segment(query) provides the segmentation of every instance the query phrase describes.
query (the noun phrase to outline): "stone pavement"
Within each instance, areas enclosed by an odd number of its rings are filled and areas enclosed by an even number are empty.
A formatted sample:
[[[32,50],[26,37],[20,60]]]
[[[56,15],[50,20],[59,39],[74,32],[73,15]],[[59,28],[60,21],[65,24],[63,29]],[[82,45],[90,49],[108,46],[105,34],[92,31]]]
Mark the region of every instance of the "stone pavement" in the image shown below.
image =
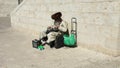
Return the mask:
[[[101,53],[96,52],[81,48],[80,45],[76,48],[69,48],[65,47],[58,49],[52,48],[52,49],[47,46],[46,44],[45,49],[46,50],[40,51],[36,49],[32,48],[31,40],[37,37],[32,36],[29,34],[15,31],[15,30],[10,27],[10,23],[8,18],[0,18],[0,68],[120,68],[120,57],[114,57],[106,55],[105,55]]]

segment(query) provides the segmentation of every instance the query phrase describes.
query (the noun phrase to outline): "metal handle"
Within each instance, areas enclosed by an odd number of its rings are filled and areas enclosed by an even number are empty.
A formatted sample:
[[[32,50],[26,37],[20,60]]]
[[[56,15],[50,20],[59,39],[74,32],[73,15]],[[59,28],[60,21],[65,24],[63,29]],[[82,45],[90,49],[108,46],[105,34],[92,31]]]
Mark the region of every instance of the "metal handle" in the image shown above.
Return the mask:
[[[77,20],[74,16],[72,19],[71,17],[71,33],[76,32],[78,31],[76,31],[77,29]],[[74,27],[73,28],[73,26],[74,26]]]

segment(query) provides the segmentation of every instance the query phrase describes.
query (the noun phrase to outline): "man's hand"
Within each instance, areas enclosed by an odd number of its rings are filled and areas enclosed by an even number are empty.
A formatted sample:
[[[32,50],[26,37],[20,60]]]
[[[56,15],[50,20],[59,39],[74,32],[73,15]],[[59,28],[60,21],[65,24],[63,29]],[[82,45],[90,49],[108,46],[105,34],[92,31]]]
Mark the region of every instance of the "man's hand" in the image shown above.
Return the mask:
[[[58,26],[52,25],[54,26],[48,26],[47,29],[58,29],[60,27]]]
[[[48,25],[47,29],[51,29],[53,27],[49,26]]]
[[[59,26],[55,26],[52,28],[58,29]]]

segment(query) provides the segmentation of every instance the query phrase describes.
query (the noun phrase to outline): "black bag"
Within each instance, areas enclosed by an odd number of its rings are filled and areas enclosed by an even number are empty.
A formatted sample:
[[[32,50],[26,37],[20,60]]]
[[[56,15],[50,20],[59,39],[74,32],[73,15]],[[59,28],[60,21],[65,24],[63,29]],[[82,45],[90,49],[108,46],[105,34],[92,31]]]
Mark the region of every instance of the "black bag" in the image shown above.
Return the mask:
[[[61,35],[56,36],[55,45],[54,47],[57,49],[63,47],[64,45],[64,41],[63,34],[59,34]]]
[[[34,48],[38,48],[38,47],[41,43],[41,41],[36,39],[32,40],[33,49]]]

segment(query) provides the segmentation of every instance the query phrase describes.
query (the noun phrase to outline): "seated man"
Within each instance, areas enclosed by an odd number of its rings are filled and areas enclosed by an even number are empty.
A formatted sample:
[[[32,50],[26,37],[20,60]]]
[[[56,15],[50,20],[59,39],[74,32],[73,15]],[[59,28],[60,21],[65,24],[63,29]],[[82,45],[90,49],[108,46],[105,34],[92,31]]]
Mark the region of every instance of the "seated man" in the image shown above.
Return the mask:
[[[48,27],[47,30],[47,31],[42,32],[40,38],[40,39],[42,43],[42,45],[45,45],[47,43],[48,44],[54,41],[55,41],[57,35],[60,34],[69,34],[68,31],[68,25],[63,19],[62,21],[61,15],[62,17],[62,13],[60,12],[58,12],[54,14],[50,17],[54,20],[54,25]],[[54,47],[54,45],[50,45],[50,47]]]

